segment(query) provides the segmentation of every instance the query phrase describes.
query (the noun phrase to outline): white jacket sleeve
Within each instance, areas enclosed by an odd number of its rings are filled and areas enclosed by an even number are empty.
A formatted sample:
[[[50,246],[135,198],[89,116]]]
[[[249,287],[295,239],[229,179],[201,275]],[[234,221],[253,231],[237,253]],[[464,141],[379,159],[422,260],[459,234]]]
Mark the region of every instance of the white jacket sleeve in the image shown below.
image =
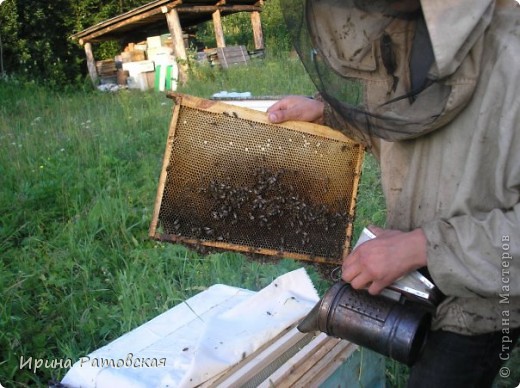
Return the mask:
[[[507,294],[513,297],[520,296],[520,202],[510,210],[504,211],[498,209],[482,214],[477,217],[464,215],[444,220],[432,221],[423,226],[428,242],[427,250],[429,271],[438,287],[447,295],[463,297],[492,296],[496,297],[502,294]]]

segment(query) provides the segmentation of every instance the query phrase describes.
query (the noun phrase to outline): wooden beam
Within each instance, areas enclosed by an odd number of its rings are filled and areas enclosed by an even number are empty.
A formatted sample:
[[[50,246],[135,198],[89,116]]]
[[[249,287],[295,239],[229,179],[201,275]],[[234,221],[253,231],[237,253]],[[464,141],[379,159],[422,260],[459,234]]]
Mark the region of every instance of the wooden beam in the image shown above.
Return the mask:
[[[95,61],[92,50],[92,46],[90,42],[88,42],[84,44],[84,49],[86,54],[87,64],[88,71],[92,82],[94,86],[98,86],[98,77],[96,68]]]
[[[326,357],[329,352],[337,345],[340,340],[336,338],[330,337],[323,333],[319,333],[309,344],[301,349],[296,355],[292,357],[266,380],[259,384],[258,388],[268,388],[271,386],[282,387],[290,387],[299,386],[295,384],[302,376],[306,375],[321,358]]]
[[[265,349],[257,353],[254,358],[249,358],[242,361],[240,369],[225,372],[220,378],[212,381],[207,385],[203,384],[203,386],[210,387],[218,387],[222,386],[227,387],[238,387],[247,386],[247,382],[254,378],[273,362],[276,362],[277,357],[288,351],[306,337],[312,336],[312,334],[299,332],[296,327],[292,327],[290,331],[286,333],[282,336],[274,339],[267,343]]]
[[[280,384],[276,384],[276,386],[285,388],[290,386],[309,387],[321,387],[333,373],[350,357],[351,357],[355,350],[359,348],[358,346],[345,340],[337,340],[336,345],[329,351],[319,357],[313,357],[314,364],[310,370],[299,378],[293,385],[285,385],[285,381],[280,382]]]
[[[217,47],[221,48],[226,46],[225,41],[222,24],[220,10],[217,9],[217,10],[213,12],[212,16],[215,34],[216,39]]]
[[[176,6],[182,5],[183,1],[184,0],[176,0],[166,5],[161,7],[161,11],[162,13],[166,13],[173,8],[178,7]]]
[[[134,16],[130,18],[113,24],[95,31],[89,34],[82,35],[81,39],[84,41],[89,41],[118,29],[124,26],[147,18],[153,15],[161,13],[161,8],[156,8],[158,9],[153,9],[147,12]]]
[[[85,40],[91,40],[90,35],[96,32],[100,27],[112,29],[113,25],[119,26],[123,23],[135,16],[148,15],[148,11],[152,10],[155,14],[157,9],[161,9],[163,4],[165,4],[169,7],[172,7],[182,3],[183,2],[179,0],[175,1],[167,0],[161,0],[150,3],[147,4],[111,18],[104,21],[96,24],[86,29],[71,36],[72,39],[76,39],[85,38]]]
[[[248,12],[261,11],[261,6],[255,5],[228,5],[219,1],[218,5],[203,6],[195,5],[186,5],[182,4],[182,0],[171,1],[161,0],[159,4],[152,8],[149,4],[90,27],[76,34],[72,35],[71,39],[78,39],[81,45],[83,42],[92,41],[99,37],[109,34],[114,31],[133,23],[143,21],[161,13],[166,13],[175,8],[178,13],[195,14],[210,14],[218,10],[224,15],[239,12]]]
[[[201,13],[212,13],[218,10],[223,14],[228,14],[238,12],[246,12],[261,11],[261,7],[253,5],[233,5],[211,6],[191,6],[183,5],[174,8],[180,13],[194,14]]]
[[[169,31],[172,37],[174,53],[179,66],[179,81],[181,84],[185,84],[187,80],[188,69],[187,60],[186,48],[184,43],[183,34],[178,13],[175,7],[166,13],[166,17]]]
[[[251,20],[253,32],[254,41],[255,49],[260,50],[260,49],[264,49],[263,34],[262,30],[260,12],[256,11],[252,11],[254,12],[251,12]]]

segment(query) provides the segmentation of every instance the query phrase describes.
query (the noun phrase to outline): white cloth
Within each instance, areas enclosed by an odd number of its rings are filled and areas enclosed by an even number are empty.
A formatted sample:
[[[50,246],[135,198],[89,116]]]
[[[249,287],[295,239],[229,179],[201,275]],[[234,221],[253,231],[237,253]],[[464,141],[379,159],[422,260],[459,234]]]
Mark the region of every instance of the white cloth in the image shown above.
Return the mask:
[[[304,317],[320,299],[306,271],[302,268],[281,276],[257,293],[243,289],[221,285],[215,285],[191,298],[76,362],[61,382],[71,387],[194,387],[221,373],[237,363],[291,325]],[[114,367],[103,365],[112,360],[114,364],[127,361],[130,354],[133,361],[140,365]],[[155,367],[143,366],[141,361],[147,359],[149,364],[155,359]],[[156,366],[159,359],[165,359],[164,366]]]
[[[251,98],[252,96],[251,92],[235,92],[222,91],[212,94],[212,98]]]

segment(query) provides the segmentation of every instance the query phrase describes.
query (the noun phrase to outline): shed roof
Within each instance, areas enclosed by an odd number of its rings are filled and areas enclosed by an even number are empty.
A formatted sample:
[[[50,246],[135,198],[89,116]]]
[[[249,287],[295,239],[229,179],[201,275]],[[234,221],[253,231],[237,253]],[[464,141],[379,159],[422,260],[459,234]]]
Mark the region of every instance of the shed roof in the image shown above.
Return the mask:
[[[72,39],[78,40],[80,44],[113,40],[134,41],[142,40],[149,36],[156,35],[168,32],[168,27],[164,14],[174,8],[178,12],[182,27],[187,28],[212,19],[212,12],[219,10],[223,16],[239,12],[261,11],[262,0],[156,0],[107,20],[103,21],[92,26],[71,36]]]

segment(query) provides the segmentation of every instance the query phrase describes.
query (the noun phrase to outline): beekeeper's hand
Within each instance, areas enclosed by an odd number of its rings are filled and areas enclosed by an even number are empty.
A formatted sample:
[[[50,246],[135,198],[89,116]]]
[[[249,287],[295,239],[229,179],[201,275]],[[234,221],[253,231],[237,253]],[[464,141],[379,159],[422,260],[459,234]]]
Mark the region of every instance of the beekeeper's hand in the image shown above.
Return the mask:
[[[353,288],[358,289],[368,288],[369,293],[375,295],[401,277],[412,271],[427,265],[427,258],[426,249],[427,241],[423,229],[416,229],[410,232],[403,232],[396,230],[386,230],[373,227],[369,228],[377,237],[367,241],[362,244],[343,260],[342,271],[342,279],[351,284]]]
[[[324,106],[323,102],[310,98],[302,96],[288,96],[283,98],[268,108],[267,112],[269,121],[272,123],[280,123],[291,120],[311,122],[322,124],[323,122],[323,116]]]

